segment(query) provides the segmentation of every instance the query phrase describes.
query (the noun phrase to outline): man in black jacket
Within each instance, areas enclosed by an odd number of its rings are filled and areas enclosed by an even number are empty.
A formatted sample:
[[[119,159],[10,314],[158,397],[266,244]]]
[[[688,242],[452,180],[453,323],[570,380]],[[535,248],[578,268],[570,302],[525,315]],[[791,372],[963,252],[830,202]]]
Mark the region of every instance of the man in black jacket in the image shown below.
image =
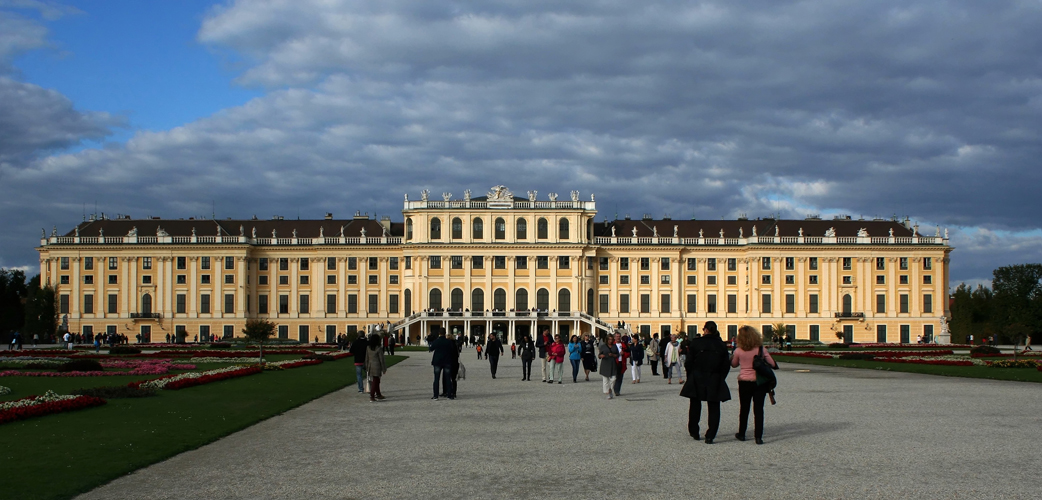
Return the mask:
[[[359,393],[364,392],[364,382],[366,378],[365,361],[366,357],[367,341],[365,335],[359,333],[354,341],[350,344],[350,352],[354,357],[354,362],[356,370],[356,379]]]
[[[499,358],[504,352],[502,344],[497,335],[494,333],[490,335],[485,348],[486,357],[490,362],[490,366],[492,378],[495,380],[496,376]]]
[[[433,352],[432,363],[434,373],[433,394],[432,400],[439,400],[439,378],[442,383],[443,392],[447,395],[452,394],[451,387],[452,387],[451,372],[453,357],[458,356],[454,342],[445,337],[444,331],[441,331],[439,336],[430,344],[429,351]]]
[[[549,336],[549,329],[544,329],[542,334],[536,336],[535,346],[537,349],[538,357],[540,358],[541,362],[542,382],[547,382],[547,348],[549,348],[552,341]]]
[[[699,440],[699,422],[701,415],[702,401],[706,401],[708,412],[705,444],[712,444],[719,428],[721,402],[730,400],[730,393],[726,381],[726,377],[730,369],[730,365],[727,347],[720,337],[715,322],[707,321],[703,327],[703,335],[690,341],[688,345],[687,362],[685,368],[688,378],[680,394],[680,396],[690,398],[688,430],[693,439]]]
[[[666,379],[670,378],[670,371],[665,360],[665,355],[667,347],[670,343],[669,336],[664,334],[659,344],[659,349],[658,356],[661,361],[662,359],[662,370],[663,378]]]

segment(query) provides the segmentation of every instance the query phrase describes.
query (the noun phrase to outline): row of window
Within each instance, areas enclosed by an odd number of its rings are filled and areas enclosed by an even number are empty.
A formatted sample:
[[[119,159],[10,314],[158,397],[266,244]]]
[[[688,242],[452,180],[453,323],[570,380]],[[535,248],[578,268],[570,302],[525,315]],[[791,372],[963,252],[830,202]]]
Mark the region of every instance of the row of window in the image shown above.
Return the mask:
[[[670,270],[670,257],[654,258],[642,257],[635,259],[641,270],[651,270],[652,260],[657,260],[659,270]],[[727,271],[736,271],[738,266],[738,258],[727,258],[723,260]],[[796,270],[796,257],[784,257],[784,270]],[[718,267],[717,258],[705,258],[706,270],[711,271],[716,271]],[[841,260],[842,270],[853,270],[853,257],[843,257]],[[761,270],[772,270],[772,257],[761,257]],[[619,270],[630,270],[630,259],[626,257],[619,257]],[[686,270],[693,271],[697,270],[697,258],[686,258]],[[819,259],[815,257],[808,257],[808,266],[809,270],[817,270],[819,266]],[[599,270],[609,270],[609,257],[599,257]],[[886,270],[886,257],[876,257],[876,270]],[[908,270],[908,257],[899,257],[899,270]],[[932,258],[924,257],[922,261],[924,270],[932,270]]]
[[[429,240],[442,240],[443,225],[440,218],[434,217],[429,222]],[[515,221],[515,240],[528,240],[528,223],[526,219],[520,218]],[[463,238],[464,226],[462,218],[457,217],[452,219],[451,226],[450,239],[458,240]],[[471,221],[472,240],[484,240],[484,221],[480,218],[476,218]],[[502,218],[496,218],[494,222],[494,229],[493,236],[495,240],[506,240],[506,221]],[[537,219],[536,238],[541,240],[549,238],[548,229],[549,221],[545,218]],[[563,217],[558,220],[558,239],[565,240],[569,238],[569,220]],[[406,240],[413,240],[413,221],[409,217],[406,221]]]
[[[796,314],[796,294],[785,294],[784,299],[784,314]],[[761,303],[760,312],[766,314],[773,314],[773,305],[772,294],[761,294]],[[807,312],[811,314],[820,313],[819,294],[808,294]],[[738,313],[738,295],[729,293],[726,297],[726,313]],[[714,294],[706,294],[706,313],[718,313],[718,296]],[[619,314],[630,314],[630,294],[619,294]],[[651,294],[641,294],[638,313],[651,313]],[[660,302],[659,313],[671,313],[671,294],[660,294]],[[697,294],[686,294],[686,313],[697,313]],[[599,294],[599,314],[609,314],[609,294]],[[909,313],[909,294],[899,294],[898,313]],[[923,294],[922,313],[927,314],[933,313],[932,294]],[[876,314],[886,314],[886,294],[877,294]],[[848,294],[843,297],[843,313],[852,313],[852,297]]]

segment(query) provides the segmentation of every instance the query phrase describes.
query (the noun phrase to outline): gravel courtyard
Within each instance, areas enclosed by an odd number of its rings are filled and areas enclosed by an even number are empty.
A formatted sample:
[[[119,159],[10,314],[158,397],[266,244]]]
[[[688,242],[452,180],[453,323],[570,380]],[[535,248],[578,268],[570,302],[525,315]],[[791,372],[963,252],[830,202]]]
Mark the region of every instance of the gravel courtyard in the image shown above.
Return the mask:
[[[468,378],[460,383],[459,399],[432,401],[430,354],[407,351],[409,359],[391,368],[382,385],[388,400],[375,404],[351,386],[204,447],[136,472],[82,496],[86,499],[283,498],[731,498],[1039,498],[1038,471],[1042,470],[1042,385],[802,365],[783,363],[779,376],[778,405],[766,407],[765,445],[749,442],[735,441],[738,407],[735,369],[729,377],[733,400],[722,405],[721,431],[713,445],[695,441],[686,434],[687,400],[678,396],[680,385],[670,385],[644,368],[643,384],[623,384],[622,397],[608,402],[601,393],[600,376],[573,385],[567,366],[564,385],[541,384],[538,362],[531,382],[521,382],[520,360],[502,359],[497,380],[490,377],[487,362],[476,360],[473,351],[464,351]]]

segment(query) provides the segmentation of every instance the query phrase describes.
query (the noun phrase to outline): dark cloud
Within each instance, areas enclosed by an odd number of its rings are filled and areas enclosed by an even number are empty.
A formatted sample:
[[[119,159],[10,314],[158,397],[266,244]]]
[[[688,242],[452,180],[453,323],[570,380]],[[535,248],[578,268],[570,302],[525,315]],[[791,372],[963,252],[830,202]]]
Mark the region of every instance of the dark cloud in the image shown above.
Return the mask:
[[[108,211],[181,216],[210,214],[212,200],[220,216],[318,216],[324,212],[375,211],[398,218],[402,193],[476,191],[504,182],[517,191],[596,192],[602,216],[653,214],[685,218],[848,213],[855,216],[905,216],[1011,242],[1030,237],[1016,233],[1037,228],[1040,143],[1042,10],[1028,3],[931,2],[713,2],[373,1],[367,2],[239,0],[209,11],[197,36],[202,43],[247,59],[239,83],[268,89],[265,96],[171,131],[139,133],[124,146],[39,159],[17,177],[18,197],[37,196],[61,179],[66,206],[50,205],[33,219],[71,225],[80,203],[103,200]],[[1000,244],[955,254],[952,279],[980,279],[982,268],[1037,257],[1027,246],[1007,245],[1009,252],[990,252]]]

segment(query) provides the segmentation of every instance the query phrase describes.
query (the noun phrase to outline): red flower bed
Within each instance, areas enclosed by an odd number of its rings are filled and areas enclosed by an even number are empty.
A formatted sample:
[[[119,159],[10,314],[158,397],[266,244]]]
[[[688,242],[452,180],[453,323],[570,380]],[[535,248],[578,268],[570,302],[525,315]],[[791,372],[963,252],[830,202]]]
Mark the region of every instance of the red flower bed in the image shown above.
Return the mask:
[[[205,384],[218,381],[260,373],[262,372],[262,368],[255,366],[251,366],[235,371],[203,376],[196,378],[190,378],[179,380],[166,384],[163,388],[169,390],[176,390]]]
[[[827,359],[831,359],[834,357],[830,354],[825,353],[803,352],[790,352],[782,353],[772,353],[772,357],[779,357],[783,356],[790,357],[801,357],[812,358]]]
[[[321,364],[322,360],[311,359],[307,360],[302,360],[294,362],[277,365],[284,369],[294,368],[304,366],[314,365]]]
[[[876,357],[897,358],[902,357],[925,356],[941,356],[955,354],[952,350],[939,350],[913,351],[869,351],[868,354],[871,354]]]
[[[41,349],[30,349],[32,350],[10,351],[0,351],[0,358],[5,357],[68,357],[78,353],[74,350]]]
[[[89,396],[78,396],[75,398],[66,400],[46,402],[27,406],[12,408],[6,410],[0,411],[0,424],[40,416],[82,409],[106,404],[105,400],[100,398]],[[34,400],[40,396],[32,396],[23,400]]]
[[[974,362],[967,360],[914,360],[899,358],[881,358],[874,361],[893,363],[923,364],[928,365],[953,366],[974,366]]]

